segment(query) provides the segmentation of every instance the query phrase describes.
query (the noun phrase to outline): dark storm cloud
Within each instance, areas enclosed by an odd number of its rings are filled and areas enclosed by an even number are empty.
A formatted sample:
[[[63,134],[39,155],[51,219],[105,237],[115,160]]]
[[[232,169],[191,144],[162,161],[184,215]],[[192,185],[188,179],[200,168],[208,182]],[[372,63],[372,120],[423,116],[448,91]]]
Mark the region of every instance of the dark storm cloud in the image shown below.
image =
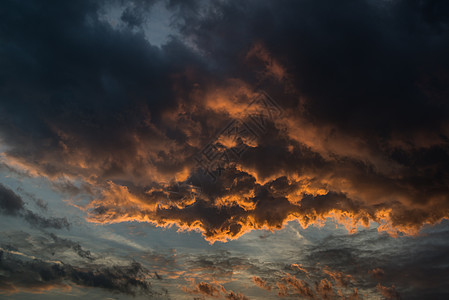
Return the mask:
[[[48,203],[43,200],[44,199],[39,198],[32,194],[27,192],[21,187],[17,187],[16,190],[18,192],[22,195],[26,196],[26,198],[30,199],[39,209],[45,212],[49,211],[48,210]]]
[[[67,173],[78,173],[77,160],[81,157],[100,165],[104,176],[110,178],[123,173],[130,163],[124,155],[137,155],[136,142],[144,140],[151,143],[160,143],[163,135],[153,128],[149,121],[158,122],[162,110],[175,104],[172,77],[190,64],[203,65],[187,47],[174,40],[160,49],[146,42],[142,31],[114,30],[106,21],[99,21],[99,12],[102,2],[88,1],[66,5],[57,1],[44,3],[6,1],[1,4],[1,17],[0,38],[8,43],[2,44],[0,85],[1,109],[1,136],[12,147],[8,153],[38,167],[41,172],[51,176]],[[123,16],[129,24],[131,16],[126,10]],[[135,164],[134,174],[139,175]],[[76,164],[70,167],[66,164]]]
[[[384,138],[394,129],[409,130],[419,128],[437,129],[440,122],[447,119],[447,101],[428,98],[427,91],[422,90],[424,77],[430,77],[425,87],[432,88],[437,96],[447,91],[447,71],[449,60],[445,54],[449,46],[448,37],[448,20],[443,14],[449,10],[449,6],[443,1],[397,1],[386,3],[371,1],[319,1],[304,0],[279,2],[273,1],[226,1],[216,5],[215,9],[203,18],[189,18],[182,30],[194,38],[202,49],[206,49],[212,58],[218,60],[232,76],[242,71],[242,66],[234,63],[243,49],[250,49],[254,42],[262,42],[274,58],[284,63],[295,84],[295,88],[309,100],[306,107],[315,121],[336,124],[349,131],[380,132]],[[246,69],[245,75],[252,77],[251,70]],[[282,103],[286,105],[296,105],[296,103]]]
[[[10,189],[1,184],[0,185],[0,207],[5,214],[14,215],[18,213],[16,212],[23,210],[24,208],[24,203],[21,197],[16,194]]]
[[[420,201],[431,193],[438,197],[446,194],[448,152],[448,108],[447,101],[449,60],[446,54],[449,49],[448,19],[444,15],[449,9],[445,1],[391,1],[387,3],[368,1],[288,1],[284,2],[266,1],[227,1],[217,5],[219,9],[202,19],[189,18],[183,30],[225,68],[228,75],[242,77],[249,81],[255,79],[247,65],[235,64],[244,49],[251,49],[253,42],[261,42],[274,58],[283,63],[295,89],[304,100],[305,119],[319,129],[328,125],[332,130],[328,136],[316,136],[317,139],[331,139],[343,132],[352,141],[361,140],[370,154],[374,153],[386,161],[404,166],[403,177],[398,184],[416,186],[416,198]],[[299,116],[298,98],[290,96],[283,91],[264,81],[263,86],[284,108],[291,108]],[[357,160],[371,164],[370,157],[362,154]],[[334,155],[341,155],[330,145],[326,149]],[[264,163],[265,168],[278,166]],[[427,195],[418,195],[425,190]]]
[[[191,38],[218,65],[223,76],[237,77],[262,87],[287,110],[287,117],[297,121],[294,126],[286,125],[291,140],[299,141],[299,146],[286,139],[282,140],[279,132],[273,131],[260,138],[258,147],[252,148],[240,162],[245,168],[255,169],[258,176],[265,178],[283,173],[296,172],[320,181],[324,178],[328,189],[366,203],[373,208],[391,209],[391,224],[405,229],[418,228],[425,222],[433,223],[448,215],[449,202],[448,195],[449,130],[447,93],[448,89],[449,60],[446,54],[449,50],[449,32],[448,19],[443,14],[449,10],[448,4],[443,1],[392,1],[388,2],[360,1],[285,1],[228,1],[218,4],[206,14],[200,17],[187,13],[182,32]],[[275,66],[276,61],[285,68],[286,79],[279,83],[271,77],[254,75],[258,65],[249,68],[247,63],[237,64],[246,50],[262,58],[270,52],[272,62],[267,66],[263,64],[261,69]],[[266,50],[252,51],[254,43],[261,43]],[[294,151],[287,151],[288,146],[293,146]],[[343,187],[342,181],[349,182],[348,186]]]
[[[66,217],[44,217],[37,214],[29,210],[25,210],[25,211],[22,216],[29,224],[42,228],[68,229],[70,228],[70,224]]]
[[[0,38],[8,42],[2,45],[0,84],[1,109],[0,133],[7,146],[1,161],[10,168],[24,169],[31,176],[44,176],[52,180],[55,187],[72,194],[89,193],[93,200],[88,207],[89,220],[99,222],[146,221],[162,226],[177,225],[184,229],[200,230],[210,242],[234,239],[253,229],[280,229],[287,221],[298,220],[304,227],[332,216],[352,230],[373,220],[391,234],[416,234],[425,222],[433,224],[449,216],[449,125],[447,100],[449,77],[447,3],[440,1],[301,1],[227,1],[212,3],[169,1],[168,6],[177,17],[173,22],[181,35],[158,48],[147,41],[143,30],[146,11],[151,10],[153,1],[124,6],[119,18],[126,26],[115,28],[100,16],[107,3],[90,1],[73,4],[2,1]],[[247,105],[262,86],[285,111],[282,117],[268,122],[263,134],[257,136],[243,157],[228,164],[218,182],[206,182],[195,166],[193,158],[227,122],[235,118],[248,123]],[[171,192],[179,184],[199,186],[199,193],[186,188]],[[27,219],[39,224],[47,224],[30,213]],[[225,138],[219,141],[221,149],[231,149]]]
[[[6,215],[17,216],[22,218],[31,225],[41,228],[70,229],[70,224],[66,217],[44,217],[26,208],[25,209],[25,204],[21,197],[15,193],[10,189],[1,184],[0,185],[0,212]]]
[[[0,250],[0,270],[2,271],[1,280],[0,291],[4,293],[12,293],[20,291],[30,291],[49,290],[55,288],[68,288],[68,283],[86,287],[101,288],[112,292],[116,292],[135,296],[141,294],[152,296],[156,294],[153,291],[150,282],[144,277],[150,272],[137,263],[133,263],[128,266],[107,266],[103,265],[84,267],[78,267],[67,264],[58,264],[36,259],[31,260],[21,259],[14,255]]]

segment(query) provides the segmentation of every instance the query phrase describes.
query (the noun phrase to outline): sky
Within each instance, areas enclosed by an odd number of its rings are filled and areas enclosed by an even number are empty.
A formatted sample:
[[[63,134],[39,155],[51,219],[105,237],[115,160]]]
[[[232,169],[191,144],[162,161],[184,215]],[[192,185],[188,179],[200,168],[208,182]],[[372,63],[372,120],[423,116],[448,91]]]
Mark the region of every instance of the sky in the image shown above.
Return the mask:
[[[449,2],[442,0],[134,0],[27,1],[5,0],[0,2],[0,299],[310,299],[449,299],[449,71]]]

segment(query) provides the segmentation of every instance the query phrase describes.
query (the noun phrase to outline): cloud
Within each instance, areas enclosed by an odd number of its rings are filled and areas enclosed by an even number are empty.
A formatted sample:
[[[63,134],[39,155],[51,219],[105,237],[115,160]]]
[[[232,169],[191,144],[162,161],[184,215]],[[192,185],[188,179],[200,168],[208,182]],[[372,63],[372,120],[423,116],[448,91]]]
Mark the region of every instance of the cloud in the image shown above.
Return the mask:
[[[23,231],[10,231],[7,229],[1,233],[1,248],[10,251],[14,251],[18,256],[24,253],[28,253],[21,256],[39,259],[44,261],[61,262],[59,261],[73,260],[77,263],[94,263],[95,260],[103,258],[103,255],[97,253],[93,253],[89,250],[85,249],[79,242],[66,238],[61,237],[53,233],[49,233],[41,229],[41,235],[27,233]]]
[[[229,167],[219,181],[208,184],[193,181],[184,183],[187,190],[177,192],[178,199],[167,195],[167,191],[175,190],[176,186],[168,186],[150,190],[146,193],[132,194],[128,188],[111,183],[109,189],[104,191],[102,196],[91,202],[88,210],[90,222],[113,223],[128,221],[150,222],[163,227],[175,224],[182,230],[199,230],[211,242],[235,239],[254,229],[281,229],[287,221],[296,220],[304,227],[332,218],[345,225],[350,232],[354,232],[359,225],[368,226],[372,220],[381,224],[378,230],[396,234],[400,232],[413,235],[426,222],[438,222],[445,214],[444,209],[427,218],[427,213],[406,209],[401,203],[381,203],[373,206],[363,202],[352,200],[345,195],[330,191],[323,194],[324,189],[312,189],[308,180],[293,180],[284,176],[268,182],[262,185],[249,173]],[[199,188],[193,183],[202,184],[201,192],[195,190]],[[316,195],[306,194],[313,191]]]
[[[384,270],[380,268],[376,268],[374,269],[369,271],[369,272],[374,278],[378,279],[378,280],[382,278],[385,274]]]
[[[254,278],[252,278],[255,285],[259,287],[268,291],[271,291],[271,286],[267,284],[267,282],[259,277],[255,276],[252,277]]]
[[[24,218],[29,224],[42,228],[68,229],[70,228],[70,224],[68,220],[64,217],[58,218],[59,217],[54,217],[46,218],[39,215],[29,210],[26,210],[26,212],[23,216]]]
[[[83,249],[83,248],[79,243],[72,241],[71,240],[59,237],[52,233],[48,234],[51,238],[53,240],[54,244],[50,244],[49,246],[54,252],[56,248],[70,248],[80,257],[88,260],[91,261],[95,260],[95,259],[91,253],[91,251]]]
[[[379,235],[375,230],[364,230],[353,235],[334,235],[323,240],[309,249],[302,251],[308,253],[304,259],[312,266],[316,264],[321,265],[322,275],[334,284],[335,288],[345,289],[357,288],[359,294],[363,295],[367,291],[377,290],[377,294],[389,293],[392,298],[399,296],[406,299],[438,298],[448,293],[447,289],[444,285],[447,269],[444,265],[446,260],[443,256],[448,247],[447,242],[443,242],[447,233],[447,224],[440,224],[435,231],[431,230],[418,237],[404,237],[400,239],[396,239],[384,234]],[[403,276],[406,269],[408,274],[406,281]],[[316,274],[309,266],[309,272]],[[314,275],[309,275],[312,279]],[[298,277],[303,274],[299,273]]]
[[[1,212],[7,215],[18,216],[22,218],[31,225],[41,228],[70,229],[70,224],[66,217],[57,218],[59,217],[52,217],[48,218],[41,216],[30,210],[25,208],[25,204],[21,197],[15,193],[10,189],[1,184],[0,185],[0,204]]]
[[[218,296],[220,292],[217,288],[209,284],[204,282],[201,282],[196,285],[196,288],[189,292],[193,293],[202,294],[208,296]]]
[[[315,295],[313,291],[310,287],[308,283],[302,280],[298,280],[295,276],[288,275],[283,278],[283,279],[287,284],[291,285],[294,289],[294,294],[298,294],[301,298],[302,297],[310,299],[314,299]]]
[[[278,294],[278,296],[282,297],[290,295],[288,294],[288,290],[285,284],[279,282],[276,284],[278,289],[279,289]]]
[[[224,0],[203,5],[202,1],[174,1],[163,2],[174,16],[171,26],[177,32],[161,45],[155,46],[145,38],[146,15],[157,1],[138,1],[122,5],[116,24],[108,18],[108,3],[99,0],[68,3],[6,1],[0,3],[0,70],[0,167],[8,173],[49,179],[53,190],[69,195],[73,205],[85,211],[88,221],[100,224],[144,222],[163,227],[177,226],[180,230],[199,231],[209,243],[233,241],[254,230],[279,230],[294,220],[304,228],[332,221],[344,225],[351,235],[329,237],[322,244],[308,248],[308,264],[290,263],[268,267],[236,257],[201,257],[191,263],[206,278],[196,278],[189,290],[194,294],[244,299],[245,295],[224,289],[224,283],[212,280],[234,274],[234,265],[246,270],[247,282],[262,288],[258,292],[314,298],[348,297],[356,300],[365,290],[391,298],[435,298],[447,294],[445,254],[447,231],[420,236],[428,227],[449,219],[449,73],[448,4],[441,1],[311,1]],[[95,265],[99,258],[77,242],[49,234],[44,242],[58,251],[67,251],[90,266],[61,265],[40,260],[19,260],[12,253],[1,252],[2,290],[11,293],[31,287],[31,292],[68,287],[67,283],[99,287],[129,294],[154,293],[146,278],[148,271],[138,264],[118,267]],[[68,229],[71,225],[65,217],[45,217],[29,209],[20,195],[0,184],[0,212],[41,228]],[[379,230],[399,238],[412,249],[408,253]],[[184,277],[178,271],[150,273],[157,278]],[[406,270],[414,289],[410,291],[401,276]],[[411,235],[423,242],[424,247],[403,236]],[[13,245],[1,245],[6,251],[20,251]],[[356,231],[376,224],[378,230]],[[12,270],[21,270],[29,276],[19,277]],[[46,204],[33,200],[45,213]],[[377,249],[376,244],[393,246]],[[197,166],[198,155],[204,165]]]
[[[14,215],[19,211],[23,209],[24,209],[24,204],[23,200],[10,189],[0,184],[0,208],[2,209],[3,213],[10,215]]]
[[[231,300],[248,300],[249,298],[244,295],[240,293],[237,293],[237,294],[232,291],[230,291],[229,294],[227,294],[225,298]]]
[[[244,63],[236,64],[245,48],[251,54],[257,53],[264,69],[267,61],[291,66],[288,72],[296,92],[279,91],[273,82],[262,81],[264,86],[286,111],[286,120],[276,120],[276,125],[287,130],[287,139],[282,142],[279,132],[267,133],[240,163],[261,178],[279,177],[279,173],[295,173],[312,178],[323,188],[344,194],[353,200],[360,200],[373,209],[383,205],[377,214],[388,214],[389,221],[382,228],[392,233],[396,230],[414,234],[424,223],[435,223],[447,215],[447,198],[444,181],[437,173],[447,177],[444,165],[447,160],[447,106],[424,92],[419,82],[425,73],[431,73],[442,80],[438,93],[443,93],[447,82],[438,74],[447,72],[448,58],[434,56],[435,50],[441,55],[448,46],[444,38],[445,31],[435,24],[446,24],[448,20],[435,15],[432,22],[426,17],[429,7],[436,6],[446,11],[448,6],[440,4],[413,4],[403,1],[379,5],[368,2],[327,3],[332,9],[323,9],[310,0],[292,4],[292,10],[267,2],[250,2],[243,5],[235,1],[218,4],[216,12],[186,24],[184,29],[202,49],[207,49],[217,64],[225,65],[224,71],[250,82],[255,81],[250,72],[255,70]],[[218,98],[221,106],[210,107],[236,116],[235,108]],[[405,29],[409,18],[417,21],[417,30],[411,33]],[[437,46],[428,40],[431,35],[438,40]],[[268,30],[262,30],[263,26],[242,26],[264,23]],[[333,20],[329,23],[313,22],[320,19]],[[211,28],[223,34],[211,35]],[[425,207],[426,202],[439,204]],[[438,70],[440,62],[445,66]],[[383,20],[381,25],[374,20]],[[347,11],[358,11],[348,15]]]
[[[0,268],[2,272],[2,284],[0,287],[0,292],[8,294],[19,292],[39,293],[56,288],[70,289],[70,285],[77,285],[86,287],[101,288],[113,292],[117,292],[134,296],[138,294],[154,295],[150,282],[146,280],[146,274],[150,272],[137,263],[133,263],[128,266],[120,266],[92,265],[88,267],[78,267],[67,264],[47,262],[39,259],[28,260],[24,259],[20,259],[13,254],[0,250]]]
[[[296,264],[293,264],[290,266],[292,270],[297,270],[302,272],[306,274],[308,273],[306,269],[301,265],[299,264],[300,265]]]
[[[185,272],[177,279],[183,279],[190,284],[182,289],[188,293],[214,297],[224,296],[230,294],[229,286],[241,286],[249,290],[242,290],[247,298],[260,298],[278,296],[302,297],[308,299],[358,299],[360,289],[362,294],[369,295],[373,297],[381,295],[376,287],[377,281],[371,281],[369,277],[363,276],[355,271],[361,268],[365,270],[365,265],[358,264],[354,269],[345,267],[350,265],[346,263],[338,267],[333,264],[337,269],[316,262],[313,250],[306,247],[301,249],[301,253],[308,253],[303,258],[299,253],[289,252],[283,255],[278,262],[262,260],[258,260],[251,255],[234,254],[224,251],[211,255],[190,255],[177,261]],[[304,271],[298,272],[285,264],[285,260],[297,260],[295,259],[307,261],[308,265],[303,267]],[[247,288],[253,285],[260,287],[255,291]]]
[[[188,288],[184,288],[185,291],[191,294],[198,294],[209,297],[219,298],[223,295],[225,299],[236,300],[246,300],[250,299],[241,293],[237,293],[231,290],[226,290],[222,285],[218,284],[212,284],[205,282],[201,282],[196,284],[194,288],[190,290]]]
[[[350,281],[354,279],[352,277],[351,275],[343,274],[342,272],[334,271],[328,269],[324,269],[323,272],[330,276],[338,285],[345,287],[347,287]]]
[[[379,284],[377,286],[378,289],[381,293],[386,299],[401,299],[400,295],[399,294],[395,289],[394,285],[391,287],[386,287]]]

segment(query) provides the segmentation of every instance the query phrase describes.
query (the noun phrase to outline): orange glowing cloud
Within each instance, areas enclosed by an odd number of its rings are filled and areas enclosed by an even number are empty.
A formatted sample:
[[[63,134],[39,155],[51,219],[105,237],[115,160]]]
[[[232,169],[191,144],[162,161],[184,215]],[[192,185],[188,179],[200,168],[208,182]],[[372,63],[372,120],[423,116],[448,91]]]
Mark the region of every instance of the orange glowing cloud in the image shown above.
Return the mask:
[[[195,285],[195,280],[191,280],[191,282],[194,286],[193,288],[183,287],[183,289],[186,293],[203,295],[203,296],[215,298],[223,298],[233,300],[249,300],[246,296],[241,293],[237,293],[231,290],[226,290],[226,288],[220,284],[216,282],[211,284],[207,282],[202,281]]]
[[[265,75],[274,77],[277,81],[285,80],[287,76],[287,73],[284,67],[280,64],[278,60],[274,58],[264,46],[260,43],[255,43],[249,51],[246,56],[247,59],[256,58],[260,60],[264,64],[265,70]]]
[[[394,236],[401,234],[416,235],[424,224],[434,224],[449,216],[448,194],[440,183],[428,188],[418,187],[413,183],[430,171],[425,168],[415,170],[414,177],[409,175],[414,170],[391,159],[392,146],[407,150],[399,133],[386,143],[378,144],[355,131],[340,130],[331,123],[314,121],[307,113],[307,100],[295,91],[289,91],[289,100],[275,99],[287,104],[278,118],[264,120],[266,127],[256,135],[243,134],[225,135],[220,130],[232,121],[245,122],[263,109],[263,104],[251,101],[265,94],[256,90],[255,86],[240,78],[229,78],[219,83],[197,77],[195,70],[187,70],[174,76],[173,88],[176,96],[175,104],[162,112],[157,127],[148,107],[142,106],[138,121],[128,128],[115,127],[114,139],[103,145],[94,138],[55,123],[50,127],[57,139],[57,147],[48,151],[41,151],[29,160],[13,152],[5,152],[0,156],[1,164],[29,175],[46,177],[60,190],[74,194],[86,193],[94,199],[86,206],[72,204],[87,211],[89,221],[103,224],[123,222],[147,222],[162,227],[177,226],[179,230],[198,231],[210,242],[234,240],[253,230],[280,230],[290,221],[297,221],[302,227],[319,226],[330,219],[345,226],[349,233],[355,233],[360,226],[367,227],[374,222],[379,225],[378,229]],[[206,182],[194,158],[207,145],[211,145],[220,154],[226,154],[239,143],[246,147],[242,155],[227,161],[223,168],[223,174],[216,183]],[[245,55],[245,63],[250,64],[253,59],[263,63],[266,76],[274,78],[285,89],[288,84],[288,73],[281,63],[261,43],[256,43]],[[425,140],[422,132],[413,135],[414,148],[439,145],[436,136]],[[189,92],[183,89],[182,78],[197,81]]]
[[[304,228],[313,225],[321,226],[328,218],[345,226],[349,233],[356,233],[358,226],[369,227],[372,221],[380,224],[378,231],[385,231],[394,236],[400,233],[409,234],[416,234],[422,225],[399,220],[392,208],[381,206],[375,208],[368,206],[362,202],[354,202],[344,195],[330,192],[323,194],[322,187],[314,191],[315,196],[306,193],[311,189],[310,182],[304,183],[304,177],[299,182],[292,179],[270,181],[263,185],[256,183],[246,172],[241,178],[230,181],[231,187],[213,193],[197,190],[193,186],[179,183],[161,188],[153,188],[144,193],[137,194],[132,192],[126,187],[109,182],[109,186],[103,190],[101,196],[91,202],[87,208],[89,221],[99,223],[114,223],[134,221],[151,223],[161,227],[177,226],[180,231],[197,231],[202,233],[205,239],[211,243],[236,239],[248,232],[261,229],[270,230],[280,230],[290,221],[296,221]]]
[[[254,283],[254,284],[259,287],[268,291],[271,291],[271,286],[264,280],[259,277],[255,276],[254,275],[252,279]]]
[[[297,270],[302,272],[306,274],[308,274],[308,271],[303,267],[301,266],[303,265],[297,264],[291,264],[291,266],[290,266],[293,270]]]
[[[396,290],[394,285],[391,287],[383,286],[379,283],[377,286],[378,291],[382,294],[382,296],[389,300],[401,299],[400,295],[399,294]]]

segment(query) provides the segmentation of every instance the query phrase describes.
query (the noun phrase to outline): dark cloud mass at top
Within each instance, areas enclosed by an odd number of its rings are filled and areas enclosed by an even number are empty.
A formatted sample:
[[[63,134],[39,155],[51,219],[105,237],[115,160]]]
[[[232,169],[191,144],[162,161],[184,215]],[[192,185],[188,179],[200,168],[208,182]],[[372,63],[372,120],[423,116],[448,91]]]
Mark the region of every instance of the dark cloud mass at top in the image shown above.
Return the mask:
[[[168,3],[176,18],[171,22],[181,32],[159,48],[145,39],[143,29],[129,29],[143,25],[140,14],[152,8],[152,2],[138,2],[124,10],[120,20],[129,25],[116,29],[100,17],[108,3],[87,1],[77,3],[5,1],[2,5],[1,112],[2,139],[6,149],[3,163],[10,167],[18,165],[30,174],[39,174],[55,180],[61,177],[84,181],[96,195],[111,195],[111,187],[139,200],[129,202],[126,195],[120,199],[138,210],[131,218],[149,219],[159,224],[178,223],[188,226],[199,224],[199,229],[238,236],[247,229],[266,226],[280,228],[285,220],[299,217],[294,211],[311,196],[338,193],[357,205],[343,208],[330,200],[322,212],[299,218],[313,219],[333,211],[366,220],[386,219],[391,231],[413,232],[426,222],[434,223],[447,216],[448,149],[447,86],[448,75],[446,3],[425,1],[319,1],[274,2],[270,1],[225,1],[211,5]],[[191,209],[162,203],[163,211],[154,211],[161,198],[151,191],[160,190],[172,179],[193,183],[195,171],[194,156],[230,118],[247,118],[241,108],[260,87],[267,91],[285,111],[285,116],[271,124],[270,128],[228,172],[229,180],[246,180],[238,185],[247,193],[238,201],[226,199],[224,206],[216,202],[230,190],[224,183],[220,191],[208,186]],[[121,220],[121,215],[101,199],[93,203],[95,219]],[[203,223],[202,208],[225,218],[228,225]],[[264,208],[279,207],[288,202],[277,221],[264,217]],[[256,217],[244,217],[236,224],[231,220],[232,210],[242,210]],[[289,188],[283,191],[261,190],[283,180]],[[254,214],[241,205],[241,201],[255,206]]]
[[[161,4],[170,14],[171,34],[163,45],[157,45],[146,35],[147,25],[158,1],[7,1],[0,2],[0,163],[3,169],[33,177],[45,177],[62,193],[87,196],[89,204],[72,203],[86,211],[88,221],[97,223],[146,222],[163,227],[175,225],[182,229],[200,231],[208,242],[234,240],[254,229],[282,229],[288,221],[297,220],[304,228],[332,217],[352,232],[373,222],[392,236],[418,234],[424,225],[438,223],[449,216],[449,3],[445,1],[366,0],[232,1],[166,1]],[[247,105],[260,94],[261,89],[282,108],[282,116],[268,120],[263,132],[251,140],[246,135],[239,138],[248,148],[241,157],[234,157],[221,166],[219,177],[213,182],[196,164],[195,158],[205,146],[213,144],[223,154],[236,149],[235,139],[216,134],[234,119],[247,124],[253,116]],[[0,186],[0,207],[4,214],[21,216],[31,223],[44,228],[69,228],[63,219],[46,219],[25,208],[22,199],[6,187]],[[196,287],[198,294],[209,287],[206,283]],[[78,248],[78,255],[89,258],[90,254]],[[111,7],[122,11],[112,17]]]
[[[143,31],[133,31],[126,27],[118,30],[99,18],[101,8],[108,3],[84,1],[74,4],[5,1],[2,5],[2,78],[1,82],[2,114],[2,135],[8,159],[16,160],[35,172],[54,178],[64,175],[84,179],[101,187],[108,180],[141,193],[159,183],[161,176],[167,179],[180,173],[193,175],[193,157],[223,123],[216,120],[233,117],[235,101],[244,101],[256,88],[263,87],[287,112],[285,120],[275,120],[276,127],[258,140],[256,146],[239,162],[241,171],[251,176],[274,179],[287,175],[288,183],[304,178],[314,183],[311,192],[322,189],[343,194],[362,203],[360,209],[371,210],[373,205],[392,210],[391,223],[406,227],[418,227],[425,222],[435,222],[447,215],[447,136],[448,132],[447,113],[447,20],[442,12],[448,9],[443,2],[397,1],[387,2],[359,1],[327,2],[301,1],[293,3],[228,1],[217,3],[199,15],[197,6],[170,5],[177,8],[180,34],[195,43],[195,49],[176,36],[159,48],[144,39]],[[121,20],[133,27],[139,27],[139,7],[123,11]],[[214,202],[221,192],[214,191],[205,205],[216,211]],[[252,197],[248,200],[262,207],[266,201]],[[257,194],[257,181],[246,190]],[[287,211],[279,222],[278,228],[288,216]],[[148,9],[152,3],[137,3]],[[154,203],[158,200],[150,198],[141,201]],[[283,193],[276,206],[289,194]],[[301,203],[301,192],[295,202]]]

